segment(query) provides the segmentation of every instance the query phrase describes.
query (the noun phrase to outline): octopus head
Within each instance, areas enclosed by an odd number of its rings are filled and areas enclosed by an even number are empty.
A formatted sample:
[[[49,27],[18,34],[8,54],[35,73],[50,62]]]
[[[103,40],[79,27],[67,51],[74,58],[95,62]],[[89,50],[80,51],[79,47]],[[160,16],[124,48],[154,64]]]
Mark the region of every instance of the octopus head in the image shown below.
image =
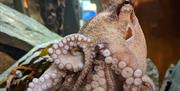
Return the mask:
[[[85,26],[80,30],[80,34],[81,33],[88,36],[93,40],[94,44],[103,43],[107,44],[114,57],[118,58],[119,60],[123,60],[129,63],[132,67],[136,67],[138,66],[143,70],[145,71],[146,69],[146,54],[147,56],[146,49],[146,44],[145,40],[144,35],[138,21],[136,17],[133,9],[133,5],[129,2],[128,1],[124,1],[124,2],[117,5],[112,6],[114,5],[109,6],[106,10],[102,12],[95,17]]]

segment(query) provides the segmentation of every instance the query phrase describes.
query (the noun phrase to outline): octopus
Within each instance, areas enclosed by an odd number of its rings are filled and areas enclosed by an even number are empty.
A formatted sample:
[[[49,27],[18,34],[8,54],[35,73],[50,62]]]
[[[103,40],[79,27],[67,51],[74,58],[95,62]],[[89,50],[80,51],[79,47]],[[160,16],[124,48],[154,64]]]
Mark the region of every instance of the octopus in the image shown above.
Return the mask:
[[[107,8],[96,16],[81,29],[78,33],[72,34],[66,36],[61,40],[48,46],[47,49],[48,55],[45,60],[51,64],[40,76],[32,78],[27,85],[25,90],[30,91],[155,91],[156,87],[150,77],[146,73],[146,54],[147,56],[146,42],[142,30],[134,12],[133,7],[131,1],[111,0]]]

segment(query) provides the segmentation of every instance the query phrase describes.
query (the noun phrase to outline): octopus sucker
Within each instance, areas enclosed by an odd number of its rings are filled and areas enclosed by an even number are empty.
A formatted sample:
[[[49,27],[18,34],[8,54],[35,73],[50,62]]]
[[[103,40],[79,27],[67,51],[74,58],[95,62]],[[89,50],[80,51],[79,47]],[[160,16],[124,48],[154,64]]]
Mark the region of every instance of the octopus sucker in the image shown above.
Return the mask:
[[[107,87],[105,75],[105,71],[104,73],[105,69],[103,65],[102,67],[103,63],[101,64],[100,65],[101,62],[97,63],[96,62],[96,67],[100,68],[97,70],[92,70],[90,74],[88,75],[87,80],[87,85],[86,83],[84,87],[85,91],[98,91],[99,90],[106,91]]]
[[[59,91],[71,91],[72,87],[71,85],[73,85],[75,81],[74,80],[74,75],[72,74],[70,74],[66,76],[64,81],[59,89]]]
[[[112,77],[110,71],[110,67],[107,66],[105,69],[105,74],[107,75],[105,75],[107,82],[107,87],[108,91],[115,91],[114,84],[114,80],[113,82]]]
[[[111,69],[116,75],[120,75],[120,78],[121,76],[124,80],[125,78],[125,84],[127,85],[124,85],[129,87],[129,90],[127,91],[131,90],[135,91],[139,91],[141,87],[141,84],[142,86],[144,82],[145,84],[148,79],[150,83],[149,85],[151,84],[153,86],[153,85],[149,78],[150,77],[144,76],[142,75],[144,75],[143,70],[136,67],[132,67],[125,61],[118,60],[117,58],[112,58],[110,55],[107,56],[106,54],[105,56],[103,52],[101,52],[101,56],[102,55],[104,56],[104,60],[107,65],[109,65],[109,66]],[[112,53],[111,55],[113,56],[113,52],[112,52],[107,48],[105,48],[106,52],[108,49],[109,55],[111,53]],[[113,79],[114,78],[109,78],[112,79],[112,81],[109,81],[109,83],[113,84]],[[115,59],[115,62],[111,62],[114,60],[112,59]],[[111,73],[107,73],[105,74],[109,74]],[[109,76],[107,75],[107,77],[111,77]],[[144,81],[142,80],[143,78],[144,80]],[[146,81],[145,79],[146,77]],[[154,88],[154,87],[151,87],[153,88]]]
[[[137,78],[142,76],[143,74],[142,70],[138,69],[136,69],[134,73],[134,77],[138,77]]]
[[[29,83],[29,85],[28,89],[32,89],[32,91],[36,91],[41,89],[41,90],[45,91],[43,90],[47,90],[54,86],[53,84],[55,84],[56,86],[56,84],[55,80],[59,78],[62,78],[62,74],[63,76],[64,72],[58,72],[58,74],[59,74],[61,75],[57,75],[57,72],[55,69],[55,66],[50,67],[40,78],[35,78],[32,80],[33,81]],[[47,84],[48,83],[50,84]]]
[[[130,87],[128,91],[131,89],[131,90],[135,91],[139,91],[141,87],[141,84],[142,86],[144,82],[145,84],[147,80],[146,81],[144,80],[145,81],[141,80],[145,78],[148,79],[152,87],[150,88],[152,89],[154,88],[152,82],[148,76],[142,76],[144,75],[142,70],[140,69],[134,69],[128,66],[129,65],[125,62],[121,61],[122,62],[119,62],[118,66],[120,70],[119,71],[118,73],[122,72],[120,73],[122,74],[117,74],[116,69],[115,72],[117,75],[121,75],[125,80],[125,84],[129,87]],[[111,69],[114,70],[114,69],[115,68]]]
[[[77,81],[74,86],[72,91],[77,91],[77,88],[78,90],[81,84],[82,86],[83,81],[87,75],[90,69],[91,69],[91,65],[93,64],[90,63],[86,63],[88,64],[83,67],[87,67],[85,68],[84,69],[80,74],[80,76],[77,80]]]
[[[51,48],[50,46],[48,49],[48,53],[50,54],[50,58],[53,63],[51,67],[39,78],[35,78],[31,81],[33,82],[29,84],[29,88],[27,89],[31,89],[34,90],[38,88],[39,89],[46,90],[51,89],[49,88],[54,86],[47,86],[46,83],[54,82],[54,83],[52,84],[56,85],[57,84],[59,80],[57,79],[63,78],[63,73],[67,71],[73,72],[77,72],[81,70],[82,70],[83,63],[85,63],[84,67],[86,68],[80,73],[85,75],[80,75],[80,76],[76,82],[75,81],[74,88],[73,87],[70,89],[77,89],[79,85],[83,82],[80,81],[85,78],[86,75],[85,74],[87,74],[89,69],[88,68],[87,66],[91,67],[91,62],[92,62],[89,56],[91,56],[91,52],[85,49],[86,48],[90,47],[84,44],[89,43],[91,42],[85,36],[78,34],[76,35],[79,35],[75,38],[73,35],[75,34],[68,36],[58,43],[53,44]],[[70,48],[68,43],[70,42],[73,43],[77,43],[79,40],[79,44],[77,45],[73,45],[73,47],[78,47],[78,46],[83,49],[82,51],[84,55],[84,59],[81,52],[81,51],[77,54],[74,56],[69,53]],[[70,60],[74,59],[77,60],[78,63],[76,64],[75,65],[73,61]],[[41,79],[41,81],[45,82],[45,84],[40,84],[39,86],[40,81],[38,80]],[[32,84],[34,84],[35,87],[33,88]],[[69,58],[69,59],[66,58],[70,57]],[[66,82],[64,83],[69,83],[67,82]],[[59,73],[60,71],[60,75]],[[53,81],[57,81],[55,82]],[[56,69],[57,68],[59,69]]]

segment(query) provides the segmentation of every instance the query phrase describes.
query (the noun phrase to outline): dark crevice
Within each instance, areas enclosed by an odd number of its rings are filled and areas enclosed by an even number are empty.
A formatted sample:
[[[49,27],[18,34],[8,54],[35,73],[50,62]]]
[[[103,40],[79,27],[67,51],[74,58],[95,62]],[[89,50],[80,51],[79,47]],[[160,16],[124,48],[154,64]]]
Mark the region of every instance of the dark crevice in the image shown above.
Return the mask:
[[[2,44],[0,42],[0,51],[5,53],[12,57],[13,59],[17,60],[26,54],[27,52],[18,48],[13,47],[8,45]]]
[[[125,34],[124,39],[126,40],[130,39],[133,35],[132,32],[132,28],[131,30],[130,26]]]

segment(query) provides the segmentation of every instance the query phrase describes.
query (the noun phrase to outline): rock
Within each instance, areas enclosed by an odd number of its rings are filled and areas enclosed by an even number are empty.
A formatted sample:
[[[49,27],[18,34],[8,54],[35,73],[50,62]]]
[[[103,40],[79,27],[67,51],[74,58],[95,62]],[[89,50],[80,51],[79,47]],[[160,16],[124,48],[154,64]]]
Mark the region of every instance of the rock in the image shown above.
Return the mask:
[[[14,62],[15,64],[15,60],[12,58],[7,54],[0,51],[0,74],[5,70],[10,67]]]
[[[0,3],[0,17],[3,17],[1,18],[0,19],[0,26],[1,24],[0,34],[1,38],[0,39],[0,43],[2,43],[8,45],[28,51],[33,47],[37,45],[38,45],[49,42],[50,41],[60,39],[60,36],[50,31],[45,27],[44,26],[33,19],[14,10]]]
[[[157,68],[151,59],[147,58],[147,71],[146,72],[148,76],[152,79],[156,87],[156,91],[159,91],[159,73]]]
[[[174,65],[172,64],[168,69],[164,78],[164,80],[161,88],[160,91],[180,91],[180,86],[179,88],[180,84],[180,78],[179,80],[180,74],[180,60],[179,60],[176,65]]]

